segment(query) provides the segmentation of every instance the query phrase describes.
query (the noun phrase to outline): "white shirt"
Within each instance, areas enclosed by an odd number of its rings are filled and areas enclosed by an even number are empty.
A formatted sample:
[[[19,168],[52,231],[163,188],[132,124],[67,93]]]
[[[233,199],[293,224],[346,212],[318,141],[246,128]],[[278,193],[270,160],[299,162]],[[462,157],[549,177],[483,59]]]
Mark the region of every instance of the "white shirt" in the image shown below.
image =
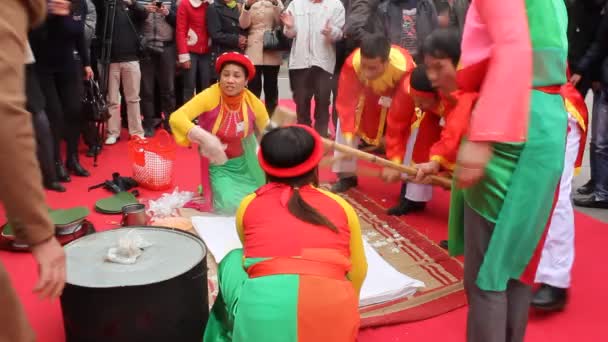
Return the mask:
[[[289,61],[289,69],[306,69],[315,66],[322,68],[329,73],[333,74],[336,62],[335,42],[343,37],[342,31],[345,21],[345,10],[341,0],[323,0],[317,3],[307,0],[293,0],[289,5],[286,11],[290,12],[294,18],[294,27],[290,29],[285,28],[284,32],[287,37],[294,37],[291,49]],[[331,41],[321,33],[328,21],[331,27]]]

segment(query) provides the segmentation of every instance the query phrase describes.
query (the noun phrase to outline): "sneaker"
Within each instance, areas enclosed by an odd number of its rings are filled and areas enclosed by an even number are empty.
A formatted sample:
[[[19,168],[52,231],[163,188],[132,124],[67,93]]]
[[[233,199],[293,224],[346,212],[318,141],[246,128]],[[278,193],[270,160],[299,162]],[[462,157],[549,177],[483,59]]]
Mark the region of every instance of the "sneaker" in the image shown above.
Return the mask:
[[[116,144],[119,139],[118,137],[109,135],[105,141],[105,144],[108,145],[112,145]]]

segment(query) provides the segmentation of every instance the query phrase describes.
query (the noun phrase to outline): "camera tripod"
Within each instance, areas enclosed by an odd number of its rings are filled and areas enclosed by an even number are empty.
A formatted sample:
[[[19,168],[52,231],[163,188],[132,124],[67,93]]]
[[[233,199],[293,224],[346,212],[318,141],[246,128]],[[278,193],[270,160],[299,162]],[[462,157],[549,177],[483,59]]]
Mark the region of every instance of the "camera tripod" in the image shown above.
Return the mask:
[[[100,38],[100,55],[98,59],[99,71],[100,91],[104,99],[107,99],[111,58],[112,46],[116,13],[117,0],[104,0],[104,20],[102,28],[102,35]],[[107,127],[107,120],[93,122],[95,126],[94,150],[93,148],[94,167],[96,167],[99,154],[103,145],[103,141]]]

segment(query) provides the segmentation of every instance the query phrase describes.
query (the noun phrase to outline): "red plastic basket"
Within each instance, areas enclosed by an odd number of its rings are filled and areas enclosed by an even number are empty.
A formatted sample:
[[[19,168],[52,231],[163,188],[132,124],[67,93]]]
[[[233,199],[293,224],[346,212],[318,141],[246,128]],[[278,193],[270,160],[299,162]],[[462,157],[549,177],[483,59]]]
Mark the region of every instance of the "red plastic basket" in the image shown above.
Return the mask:
[[[134,136],[129,142],[129,156],[131,160],[133,168],[133,179],[137,181],[140,186],[152,190],[165,190],[171,187],[174,181],[174,165],[176,148],[176,144],[171,135],[166,130],[159,130],[153,138],[144,139]]]

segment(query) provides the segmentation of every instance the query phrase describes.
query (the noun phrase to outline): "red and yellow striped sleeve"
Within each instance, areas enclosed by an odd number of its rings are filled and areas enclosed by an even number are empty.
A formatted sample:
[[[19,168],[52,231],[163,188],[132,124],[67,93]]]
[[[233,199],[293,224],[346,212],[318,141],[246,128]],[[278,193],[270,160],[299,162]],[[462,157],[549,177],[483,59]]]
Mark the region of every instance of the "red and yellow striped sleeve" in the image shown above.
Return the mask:
[[[347,217],[350,230],[350,251],[351,269],[348,273],[347,276],[355,289],[358,296],[359,296],[363,283],[367,274],[367,269],[368,267],[363,244],[363,239],[359,219],[353,207],[345,200],[341,197],[330,192],[321,189],[317,189],[336,201],[344,210]]]
[[[221,95],[218,84],[204,90],[170,115],[169,122],[176,142],[180,145],[185,146],[189,146],[188,133],[195,125],[192,121],[203,113],[207,112],[218,106]]]
[[[237,210],[236,215],[236,225],[237,233],[240,239],[242,244],[244,244],[244,228],[243,223],[246,210],[249,205],[256,197],[256,193],[252,193],[244,198],[241,202]]]

